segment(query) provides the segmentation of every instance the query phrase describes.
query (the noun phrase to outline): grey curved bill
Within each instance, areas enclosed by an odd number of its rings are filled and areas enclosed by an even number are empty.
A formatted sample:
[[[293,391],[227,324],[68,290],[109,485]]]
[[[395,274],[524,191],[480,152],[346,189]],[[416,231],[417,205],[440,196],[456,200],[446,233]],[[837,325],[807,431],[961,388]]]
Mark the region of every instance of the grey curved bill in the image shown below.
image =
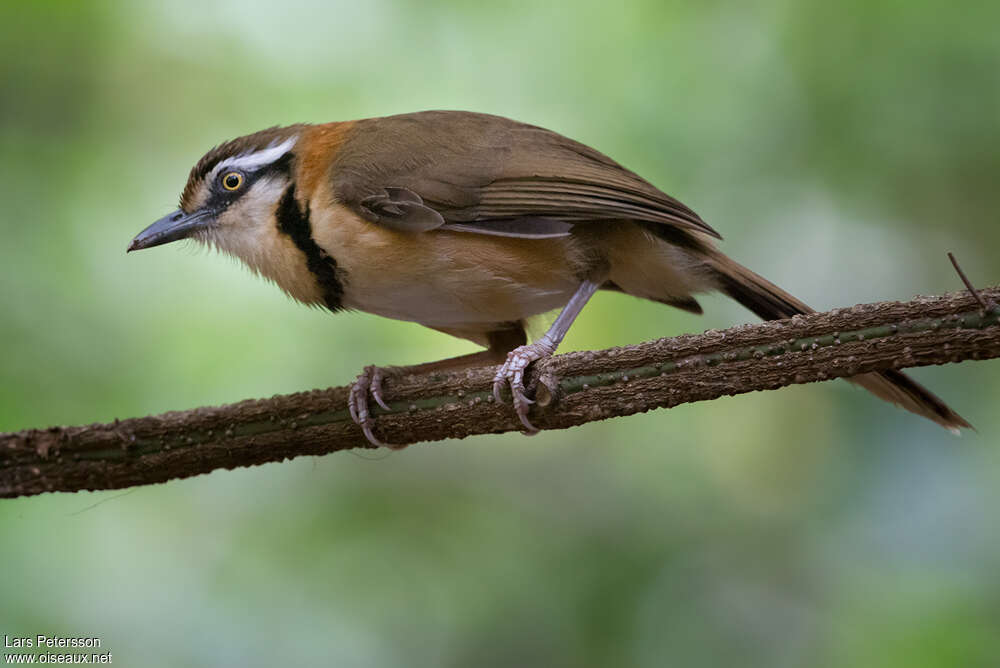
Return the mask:
[[[207,226],[212,220],[211,212],[200,210],[188,215],[179,209],[156,221],[141,232],[130,242],[127,252],[153,247],[189,237],[199,230]]]

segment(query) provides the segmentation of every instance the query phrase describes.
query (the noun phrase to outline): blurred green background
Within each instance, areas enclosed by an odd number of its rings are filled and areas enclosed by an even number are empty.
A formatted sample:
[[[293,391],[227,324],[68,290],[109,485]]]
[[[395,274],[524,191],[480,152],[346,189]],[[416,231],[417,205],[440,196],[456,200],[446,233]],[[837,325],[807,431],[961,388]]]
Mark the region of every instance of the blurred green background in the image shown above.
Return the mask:
[[[472,350],[472,345],[408,324],[361,314],[333,316],[297,305],[229,259],[177,245],[125,256],[128,239],[174,206],[190,167],[212,144],[275,124],[340,120],[431,108],[484,110],[549,127],[601,149],[690,205],[726,236],[725,250],[820,309],[960,288],[944,254],[953,249],[977,284],[1000,282],[997,184],[1000,172],[1000,3],[875,2],[580,2],[546,6],[504,2],[249,3],[245,2],[5,2],[0,7],[0,273],[0,430],[101,421],[347,383],[365,363],[414,364]],[[976,666],[1000,662],[1000,472],[997,361],[914,371],[980,429],[960,439],[837,381],[709,402],[525,438],[514,434],[416,446],[399,453],[342,454],[231,471],[122,492],[51,495],[0,503],[0,633],[96,635],[124,666],[664,666]],[[701,318],[615,294],[601,294],[586,308],[563,349],[603,347],[752,321],[753,315],[719,297],[706,298]]]

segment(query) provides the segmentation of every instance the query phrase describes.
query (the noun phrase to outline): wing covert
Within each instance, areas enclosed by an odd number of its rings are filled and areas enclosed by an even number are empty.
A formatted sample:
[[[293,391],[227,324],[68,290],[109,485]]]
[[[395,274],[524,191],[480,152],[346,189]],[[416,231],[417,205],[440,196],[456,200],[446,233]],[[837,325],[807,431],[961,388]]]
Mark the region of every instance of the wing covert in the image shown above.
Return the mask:
[[[444,229],[500,235],[539,238],[567,234],[573,225],[615,220],[630,220],[661,224],[722,238],[692,210],[596,150],[545,129],[490,115],[453,111],[433,111],[357,121],[331,168],[335,195],[370,221],[399,230],[417,232]]]

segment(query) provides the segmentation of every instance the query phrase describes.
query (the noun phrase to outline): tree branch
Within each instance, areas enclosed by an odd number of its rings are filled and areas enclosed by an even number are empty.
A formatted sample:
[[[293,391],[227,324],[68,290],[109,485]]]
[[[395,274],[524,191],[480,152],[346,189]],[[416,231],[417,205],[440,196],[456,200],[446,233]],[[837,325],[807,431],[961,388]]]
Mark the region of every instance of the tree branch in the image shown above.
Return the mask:
[[[866,305],[694,335],[687,335],[608,350],[571,353],[555,357],[536,368],[538,398],[530,419],[541,429],[554,429],[686,403],[876,371],[1000,357],[1000,286],[974,293],[961,293]],[[36,429],[0,435],[0,498],[60,491],[114,489],[198,475],[219,468],[232,468],[370,446],[350,419],[346,407],[348,387],[338,387],[233,404],[83,426]],[[437,373],[386,379],[386,393],[392,412],[376,409],[378,435],[389,443],[412,443],[518,430],[520,425],[509,405],[495,405],[490,394],[493,367],[451,373]]]

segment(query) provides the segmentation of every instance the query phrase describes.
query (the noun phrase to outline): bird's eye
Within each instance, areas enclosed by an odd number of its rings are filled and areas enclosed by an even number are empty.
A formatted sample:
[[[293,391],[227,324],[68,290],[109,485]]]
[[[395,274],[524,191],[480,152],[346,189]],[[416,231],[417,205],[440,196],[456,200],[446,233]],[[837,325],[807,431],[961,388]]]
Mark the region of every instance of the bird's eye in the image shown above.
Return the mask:
[[[239,172],[229,172],[222,177],[221,183],[226,190],[233,191],[237,190],[242,186],[244,178]]]

